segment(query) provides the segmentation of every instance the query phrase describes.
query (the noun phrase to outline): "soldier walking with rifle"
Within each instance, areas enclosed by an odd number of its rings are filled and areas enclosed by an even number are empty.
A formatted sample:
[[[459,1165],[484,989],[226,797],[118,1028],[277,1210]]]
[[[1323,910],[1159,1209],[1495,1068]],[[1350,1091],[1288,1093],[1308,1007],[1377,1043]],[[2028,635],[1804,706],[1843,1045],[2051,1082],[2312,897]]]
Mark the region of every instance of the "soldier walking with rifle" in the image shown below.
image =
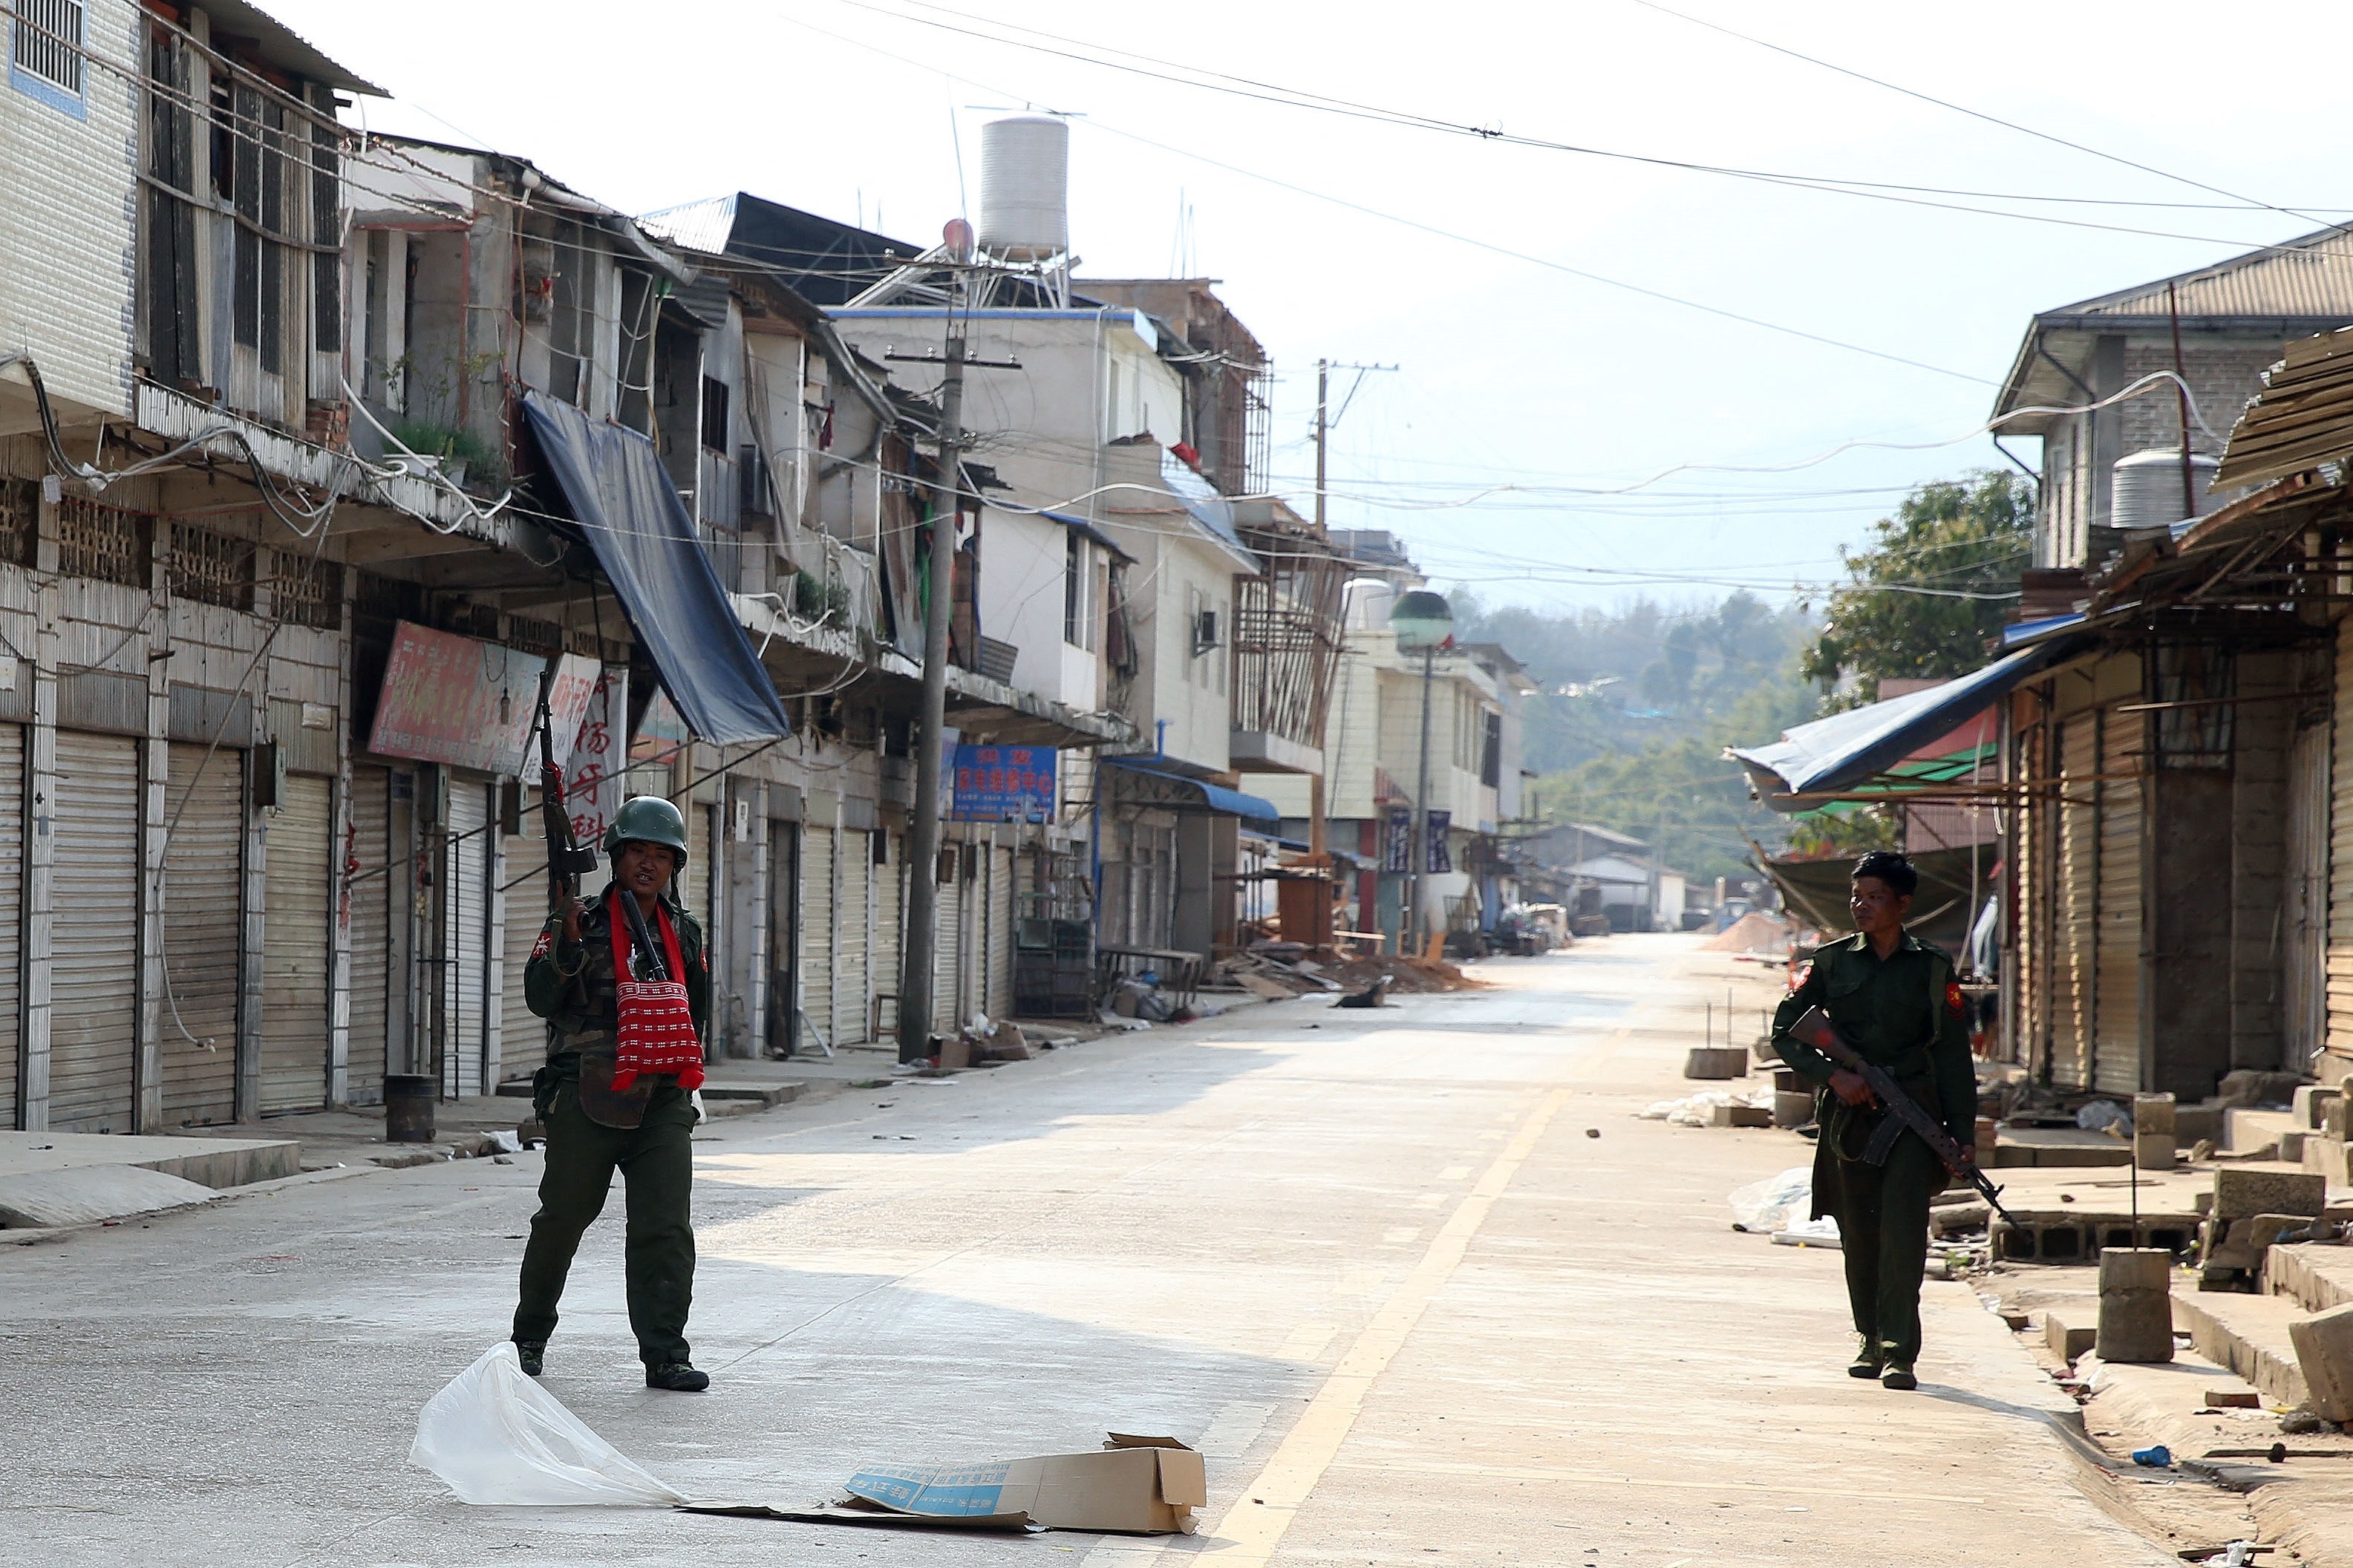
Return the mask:
[[[1785,1062],[1817,1085],[1818,1143],[1813,1169],[1813,1216],[1836,1218],[1858,1350],[1849,1373],[1899,1391],[1916,1388],[1915,1363],[1921,1342],[1919,1303],[1931,1200],[1953,1177],[1972,1183],[2000,1210],[1998,1194],[1972,1162],[1977,1089],[1959,989],[1949,956],[1904,930],[1918,881],[1916,869],[1900,854],[1879,850],[1862,857],[1852,874],[1850,910],[1856,934],[1817,950],[1801,984],[1778,1005],[1772,1037]]]
[[[581,1236],[601,1212],[617,1169],[627,1182],[626,1279],[628,1305],[649,1387],[681,1392],[704,1391],[710,1377],[691,1364],[685,1334],[696,1255],[690,1215],[691,1128],[702,1119],[702,1040],[708,1018],[708,977],[701,931],[671,892],[689,853],[683,815],[667,799],[643,795],[625,801],[605,837],[614,879],[593,907],[576,898],[577,876],[595,867],[595,855],[575,845],[561,779],[545,740],[546,703],[543,694],[543,811],[547,820],[552,913],[535,945],[524,976],[528,1005],[551,1024],[548,1062],[534,1078],[534,1110],[547,1132],[545,1165],[523,1259],[512,1334],[524,1372],[539,1376],[566,1278]]]

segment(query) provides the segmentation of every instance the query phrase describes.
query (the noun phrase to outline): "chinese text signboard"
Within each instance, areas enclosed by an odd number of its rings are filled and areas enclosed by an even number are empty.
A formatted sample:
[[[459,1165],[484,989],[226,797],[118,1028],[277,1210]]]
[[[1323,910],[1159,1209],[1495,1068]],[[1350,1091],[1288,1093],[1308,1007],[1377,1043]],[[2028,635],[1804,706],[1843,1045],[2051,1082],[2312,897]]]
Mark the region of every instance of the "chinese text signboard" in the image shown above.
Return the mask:
[[[1448,836],[1451,826],[1451,811],[1432,810],[1427,814],[1427,834],[1428,854],[1426,870],[1430,873],[1446,873],[1451,870],[1448,842]]]
[[[1057,808],[1057,750],[1040,747],[957,745],[953,763],[953,817],[964,821],[1050,821]]]
[[[483,641],[401,622],[397,627],[367,748],[377,754],[442,763],[507,776],[519,776],[533,726],[539,684],[547,666],[544,658]]]
[[[1386,809],[1384,816],[1381,868],[1384,872],[1405,873],[1410,869],[1411,855],[1412,815],[1410,807],[1393,806]]]
[[[566,781],[566,803],[576,841],[582,846],[601,850],[603,836],[617,814],[626,793],[626,760],[621,742],[628,716],[628,677],[626,666],[607,667],[596,682],[578,729]]]
[[[558,660],[549,689],[552,750],[558,767],[569,770],[574,748],[600,681],[600,668],[597,661],[582,656],[566,654]],[[521,776],[524,783],[536,785],[540,778],[540,757],[535,741],[526,748]]]

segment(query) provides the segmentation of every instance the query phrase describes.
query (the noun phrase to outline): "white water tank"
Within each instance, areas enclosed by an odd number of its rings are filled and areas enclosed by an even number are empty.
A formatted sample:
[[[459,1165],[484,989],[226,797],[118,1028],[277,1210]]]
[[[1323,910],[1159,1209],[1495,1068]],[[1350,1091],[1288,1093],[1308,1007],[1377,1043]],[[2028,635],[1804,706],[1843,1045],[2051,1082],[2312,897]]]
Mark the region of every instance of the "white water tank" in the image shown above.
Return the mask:
[[[1366,577],[1350,580],[1344,589],[1344,626],[1349,630],[1378,630],[1388,626],[1390,610],[1400,591],[1383,579]]]
[[[2193,455],[2191,460],[2190,506],[2182,508],[2181,451],[2177,447],[2143,450],[2120,459],[2114,465],[2110,524],[2120,530],[2168,526],[2203,513],[2209,484],[2219,465],[2213,458]]]
[[[982,130],[982,207],[978,239],[983,251],[1006,259],[1037,260],[1069,252],[1067,204],[1069,130],[1066,121],[1046,116],[1022,116],[989,121]]]

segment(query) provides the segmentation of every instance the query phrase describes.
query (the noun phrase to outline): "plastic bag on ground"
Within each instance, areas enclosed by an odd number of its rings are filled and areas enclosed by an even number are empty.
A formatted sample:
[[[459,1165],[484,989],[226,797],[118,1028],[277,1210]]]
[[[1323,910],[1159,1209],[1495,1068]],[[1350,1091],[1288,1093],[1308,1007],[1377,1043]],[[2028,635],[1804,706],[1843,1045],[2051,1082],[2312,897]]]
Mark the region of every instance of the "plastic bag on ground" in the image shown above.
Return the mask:
[[[1778,1174],[1737,1187],[1728,1196],[1736,1231],[1768,1233],[1785,1228],[1793,1219],[1803,1220],[1811,1203],[1810,1165],[1788,1168]]]
[[[502,1342],[434,1394],[422,1410],[409,1460],[443,1479],[463,1502],[479,1505],[531,1506],[600,1505],[667,1507],[686,1500],[603,1440],[522,1369],[513,1343]]]

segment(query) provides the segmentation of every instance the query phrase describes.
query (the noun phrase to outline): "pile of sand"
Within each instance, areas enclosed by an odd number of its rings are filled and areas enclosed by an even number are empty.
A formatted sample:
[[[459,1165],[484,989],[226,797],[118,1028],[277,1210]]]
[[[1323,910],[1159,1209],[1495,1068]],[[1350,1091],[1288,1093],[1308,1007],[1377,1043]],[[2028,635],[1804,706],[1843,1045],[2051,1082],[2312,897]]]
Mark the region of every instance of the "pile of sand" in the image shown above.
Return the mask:
[[[1745,915],[1725,930],[1702,945],[1704,951],[1728,952],[1765,952],[1787,954],[1790,941],[1790,925],[1778,916],[1762,911],[1753,911]]]

